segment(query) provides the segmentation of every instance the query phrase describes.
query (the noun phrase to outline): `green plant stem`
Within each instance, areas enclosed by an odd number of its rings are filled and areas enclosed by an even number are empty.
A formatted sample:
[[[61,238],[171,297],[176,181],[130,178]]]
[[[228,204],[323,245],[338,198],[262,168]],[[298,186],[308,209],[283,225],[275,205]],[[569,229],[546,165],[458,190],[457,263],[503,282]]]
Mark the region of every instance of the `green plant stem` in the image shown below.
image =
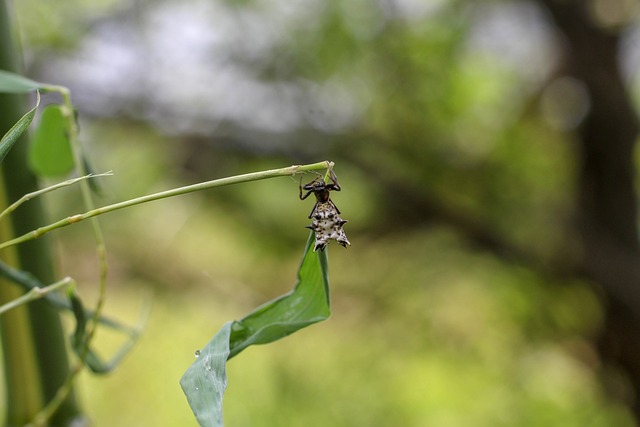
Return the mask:
[[[108,269],[106,254],[106,247],[102,231],[97,218],[91,218],[92,230],[96,244],[96,250],[99,267],[99,275],[98,296],[95,309],[90,323],[88,323],[86,336],[83,347],[78,354],[79,359],[71,369],[65,381],[58,389],[53,397],[37,415],[34,419],[34,424],[39,426],[44,424],[53,416],[72,390],[73,382],[84,366],[84,361],[87,355],[92,340],[98,327],[104,305],[106,301],[106,292]],[[78,138],[79,131],[69,89],[61,86],[45,85],[41,90],[61,93],[62,101],[62,111],[65,119],[69,142],[72,152],[76,169],[81,175],[87,175],[82,148]],[[86,180],[80,180],[81,192],[85,209],[91,210],[95,208],[91,190]]]
[[[81,372],[83,367],[83,363],[79,362],[72,367],[65,381],[56,392],[53,397],[36,415],[33,420],[23,427],[43,427],[47,425],[48,420],[52,417],[68,396],[72,389],[75,379]]]
[[[14,239],[5,242],[0,245],[0,250],[21,243],[38,238],[51,231],[91,218],[118,210],[149,202],[217,187],[266,179],[283,176],[292,176],[297,173],[328,168],[333,168],[333,162],[325,161],[316,163],[304,165],[296,165],[278,169],[267,170],[208,181],[164,191],[136,198],[94,209],[81,214],[73,215],[48,225],[39,228]]]
[[[8,215],[15,211],[19,206],[34,198],[44,194],[64,187],[69,186],[85,179],[108,176],[112,176],[113,172],[105,172],[107,173],[95,174],[88,174],[80,177],[67,180],[53,185],[27,194],[23,196],[18,200],[9,206],[2,212],[0,214],[0,220],[4,219]]]
[[[43,297],[49,293],[53,292],[65,287],[73,284],[73,280],[69,278],[67,278],[42,288],[38,287],[33,288],[28,292],[17,298],[7,303],[0,306],[0,315],[23,304],[25,304]]]
[[[84,360],[89,347],[97,329],[98,325],[106,299],[106,289],[108,272],[108,268],[106,256],[106,246],[101,228],[97,218],[92,218],[91,221],[92,230],[96,244],[96,250],[99,266],[99,282],[98,297],[93,317],[89,325],[85,342],[85,351],[80,353],[80,359]],[[78,137],[79,131],[69,89],[65,87],[56,86],[53,88],[61,93],[63,106],[63,114],[67,122],[67,127],[69,134],[69,141],[77,171],[82,175],[87,175],[86,165],[81,145]],[[91,190],[87,181],[80,181],[80,187],[85,209],[91,210],[95,208]]]
[[[66,379],[69,371],[69,361],[67,356],[66,337],[61,324],[58,311],[41,299],[6,312],[0,320],[0,336],[2,343],[5,391],[4,419],[2,425],[24,425],[50,400]],[[27,163],[27,141],[18,140],[3,161],[0,176],[0,210],[21,197],[38,189],[37,179],[29,170]],[[32,274],[44,283],[52,283],[56,281],[48,239],[29,242],[2,253],[2,259],[9,265]],[[0,225],[0,239],[7,240],[19,236],[46,222],[42,204],[37,199],[21,207],[20,215],[13,215],[9,221],[3,221]],[[21,60],[12,37],[15,33],[7,2],[0,0],[0,69],[19,73]],[[4,134],[28,111],[22,95],[0,95],[0,134]],[[50,419],[51,425],[64,426],[78,421],[81,412],[72,390]],[[0,305],[9,302],[25,293],[19,286],[3,279],[0,283]]]

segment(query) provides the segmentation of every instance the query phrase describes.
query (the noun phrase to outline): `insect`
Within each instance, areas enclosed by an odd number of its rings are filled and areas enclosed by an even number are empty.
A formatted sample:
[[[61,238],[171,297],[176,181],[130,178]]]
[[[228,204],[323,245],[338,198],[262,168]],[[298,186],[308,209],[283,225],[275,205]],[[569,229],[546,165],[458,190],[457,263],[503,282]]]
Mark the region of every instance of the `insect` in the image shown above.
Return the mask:
[[[302,186],[302,179],[299,188],[300,189],[299,198],[303,200],[313,193],[316,198],[316,202],[308,218],[313,219],[312,224],[306,227],[315,232],[316,241],[315,239],[314,251],[320,250],[324,250],[329,240],[334,239],[344,247],[350,245],[342,226],[349,221],[339,218],[340,211],[330,197],[330,191],[342,191],[334,172],[331,169],[329,175],[331,182],[327,184],[322,177],[318,177],[312,181]],[[303,190],[307,191],[303,196]]]

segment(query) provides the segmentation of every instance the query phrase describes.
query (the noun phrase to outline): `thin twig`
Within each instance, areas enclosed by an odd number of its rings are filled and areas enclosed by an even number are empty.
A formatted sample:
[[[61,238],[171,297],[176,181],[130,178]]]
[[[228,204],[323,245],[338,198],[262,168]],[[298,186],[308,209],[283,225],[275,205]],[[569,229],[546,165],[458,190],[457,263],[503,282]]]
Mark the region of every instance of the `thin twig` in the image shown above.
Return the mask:
[[[75,380],[84,367],[82,360],[78,360],[71,369],[65,381],[59,388],[53,398],[47,404],[33,419],[26,427],[42,427],[46,425],[48,420],[51,418],[57,409],[64,401],[71,390]],[[131,335],[128,341],[114,357],[111,363],[115,364],[119,363],[127,352],[131,349],[141,332],[145,327],[150,314],[150,304],[146,303],[150,298],[141,298],[144,304],[138,321],[134,329],[136,333]]]
[[[45,287],[35,287],[26,293],[19,297],[1,306],[0,307],[0,315],[12,309],[35,300],[41,298],[50,293],[71,285],[74,285],[74,281],[68,277]]]
[[[55,412],[71,391],[73,382],[84,366],[84,361],[89,351],[90,345],[97,329],[98,325],[106,299],[106,292],[108,269],[106,254],[106,247],[101,227],[97,218],[91,218],[91,224],[96,246],[96,251],[99,264],[99,273],[98,296],[93,316],[88,324],[83,347],[78,354],[79,360],[69,374],[65,382],[58,390],[55,396],[45,407],[41,413],[47,421]],[[82,176],[87,174],[86,165],[82,147],[78,138],[79,131],[69,89],[65,87],[58,87],[63,103],[63,113],[67,123],[69,143],[77,170]],[[83,180],[79,183],[85,209],[90,210],[95,209],[92,193],[87,180]]]
[[[73,215],[48,225],[44,226],[13,239],[0,244],[0,250],[21,243],[40,237],[49,232],[93,217],[140,204],[217,187],[265,179],[282,176],[290,176],[300,172],[322,169],[333,166],[333,162],[321,162],[317,163],[304,165],[296,165],[284,168],[251,173],[218,179],[177,188],[156,193],[140,197],[94,209],[84,213]]]
[[[72,185],[80,181],[87,179],[108,176],[113,176],[113,171],[97,174],[89,174],[79,177],[67,180],[53,185],[27,194],[23,196],[0,213],[0,220],[13,212],[24,203],[46,193],[65,187]]]

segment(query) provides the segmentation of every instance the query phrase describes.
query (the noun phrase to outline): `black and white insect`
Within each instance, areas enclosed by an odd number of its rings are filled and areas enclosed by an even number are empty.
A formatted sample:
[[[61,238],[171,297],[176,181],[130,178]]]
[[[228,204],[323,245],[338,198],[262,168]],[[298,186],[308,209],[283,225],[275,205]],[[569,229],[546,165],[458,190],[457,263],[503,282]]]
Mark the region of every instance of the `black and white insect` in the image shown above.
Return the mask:
[[[346,247],[350,244],[343,229],[343,225],[348,222],[339,217],[340,212],[330,197],[330,191],[341,191],[341,187],[338,183],[337,177],[334,172],[330,170],[329,177],[331,182],[327,184],[321,176],[302,186],[302,179],[300,182],[300,191],[299,196],[302,201],[313,193],[316,198],[316,202],[308,218],[313,219],[312,224],[306,227],[315,232],[315,239],[314,251],[320,250],[324,250],[329,240],[334,238],[341,246]],[[303,196],[303,190],[307,191]]]

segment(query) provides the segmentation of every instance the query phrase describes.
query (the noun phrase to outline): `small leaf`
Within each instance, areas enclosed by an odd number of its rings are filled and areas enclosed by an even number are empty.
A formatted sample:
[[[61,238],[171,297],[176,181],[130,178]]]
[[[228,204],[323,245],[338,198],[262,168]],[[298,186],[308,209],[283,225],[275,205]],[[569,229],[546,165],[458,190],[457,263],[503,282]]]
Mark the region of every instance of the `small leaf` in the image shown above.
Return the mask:
[[[185,373],[180,382],[189,403],[201,427],[222,427],[222,402],[227,383],[225,367],[226,361],[250,345],[267,343],[277,340],[311,324],[327,319],[330,314],[327,256],[325,251],[313,252],[314,233],[310,233],[306,248],[298,273],[298,280],[292,291],[260,307],[239,321],[228,322],[223,327],[202,350],[196,352],[197,359]]]
[[[34,135],[30,153],[29,162],[31,168],[34,173],[44,177],[58,176],[70,172],[74,166],[74,162],[68,136],[69,133],[68,124],[63,112],[63,108],[59,105],[49,105],[43,111],[40,123]]]
[[[0,93],[27,93],[35,90],[44,88],[46,85],[29,79],[20,75],[6,71],[0,69]]]
[[[29,127],[33,120],[36,111],[40,103],[40,95],[37,91],[37,98],[35,107],[29,111],[16,122],[8,132],[4,135],[0,141],[0,164],[3,160],[18,139]]]

